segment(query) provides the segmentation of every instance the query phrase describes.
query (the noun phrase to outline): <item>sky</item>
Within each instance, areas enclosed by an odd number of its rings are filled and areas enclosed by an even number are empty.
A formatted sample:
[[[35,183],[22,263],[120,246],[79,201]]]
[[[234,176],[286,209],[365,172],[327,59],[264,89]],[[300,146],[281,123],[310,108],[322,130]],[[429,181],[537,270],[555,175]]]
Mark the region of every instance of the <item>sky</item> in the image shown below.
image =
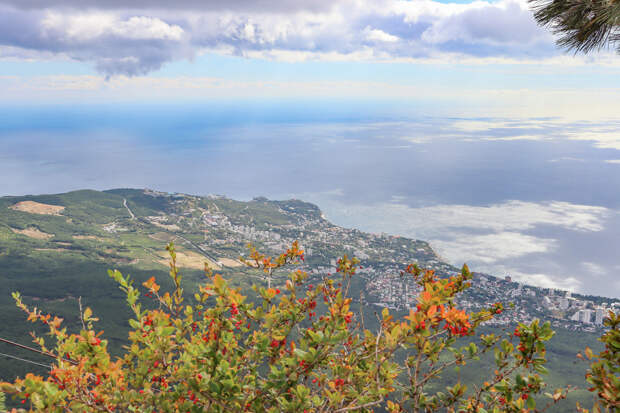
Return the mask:
[[[620,103],[620,57],[606,48],[588,55],[573,54],[557,48],[549,30],[537,26],[526,1],[338,0],[133,1],[130,8],[121,0],[0,0],[0,174],[0,195],[61,192],[83,188],[145,187],[198,194],[219,193],[242,200],[262,195],[278,199],[296,197],[317,203],[332,221],[340,225],[428,240],[440,255],[457,266],[466,261],[473,269],[502,276],[508,273],[521,282],[588,293],[620,297],[619,261],[616,250],[620,242]]]
[[[536,25],[526,0],[440,2],[431,0],[262,0],[198,1],[194,0],[162,1],[158,0],[126,2],[114,0],[0,0],[0,100],[7,102],[92,103],[108,102],[199,101],[206,99],[257,98],[294,99],[307,98],[396,99],[434,103],[465,113],[471,111],[526,115],[538,114],[593,117],[614,116],[613,104],[620,85],[618,79],[620,60],[614,52],[607,49],[587,56],[570,54],[555,47],[552,33]]]

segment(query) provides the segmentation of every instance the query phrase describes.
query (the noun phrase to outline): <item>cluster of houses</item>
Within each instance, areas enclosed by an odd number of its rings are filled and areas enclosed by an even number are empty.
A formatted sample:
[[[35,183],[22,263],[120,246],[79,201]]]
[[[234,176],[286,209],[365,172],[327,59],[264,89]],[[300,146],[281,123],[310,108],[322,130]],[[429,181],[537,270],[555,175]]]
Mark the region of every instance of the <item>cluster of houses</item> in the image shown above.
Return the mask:
[[[268,225],[258,229],[250,223],[237,224],[214,204],[214,208],[186,208],[179,214],[171,214],[166,217],[148,217],[152,224],[162,227],[183,226],[204,231],[204,243],[200,247],[203,252],[222,244],[241,247],[250,241],[267,253],[279,253],[296,240],[300,242],[308,257],[316,255],[315,265],[306,264],[304,269],[317,277],[337,272],[334,251],[343,251],[362,260],[363,268],[357,273],[366,280],[365,294],[366,300],[379,306],[405,310],[416,306],[419,289],[411,277],[402,276],[401,272],[408,263],[417,262],[423,267],[435,269],[439,274],[456,275],[455,268],[439,259],[427,243],[385,234],[366,233],[333,225],[324,219],[295,212],[295,206],[290,206],[285,210],[279,207],[277,212],[294,215],[295,225]],[[510,324],[518,321],[525,322],[538,318],[550,320],[554,326],[577,330],[593,331],[603,325],[603,320],[610,311],[620,311],[620,302],[595,301],[567,292],[528,286],[515,282],[508,276],[501,278],[475,272],[471,288],[458,297],[458,307],[473,311],[489,307],[498,302],[514,304],[506,311],[493,319],[493,324]],[[181,204],[188,199],[178,195],[175,201]],[[220,197],[210,196],[213,201]]]

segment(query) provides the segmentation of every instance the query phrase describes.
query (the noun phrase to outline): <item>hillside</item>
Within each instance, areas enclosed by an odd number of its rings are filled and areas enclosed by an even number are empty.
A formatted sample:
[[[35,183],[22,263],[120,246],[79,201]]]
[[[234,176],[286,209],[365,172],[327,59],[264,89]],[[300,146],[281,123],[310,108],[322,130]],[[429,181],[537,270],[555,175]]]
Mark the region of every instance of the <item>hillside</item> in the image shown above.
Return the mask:
[[[28,344],[30,327],[14,306],[9,292],[20,291],[28,303],[58,314],[77,326],[78,296],[102,319],[102,327],[116,350],[124,341],[127,329],[125,322],[127,314],[121,295],[106,273],[108,268],[116,268],[140,281],[152,275],[165,282],[167,270],[165,245],[173,240],[177,247],[180,265],[186,276],[188,292],[201,279],[205,261],[243,287],[263,282],[262,274],[242,266],[238,260],[250,242],[263,252],[276,255],[297,239],[306,251],[305,269],[315,278],[335,271],[335,260],[344,254],[353,255],[361,259],[363,267],[352,294],[368,314],[383,306],[405,311],[415,304],[416,289],[412,283],[398,275],[406,264],[417,262],[420,266],[433,268],[442,274],[450,274],[458,269],[441,261],[426,242],[381,234],[370,234],[333,225],[323,217],[317,206],[297,200],[273,201],[262,198],[241,202],[218,196],[201,197],[182,194],[169,194],[148,190],[116,189],[102,192],[85,190],[65,194],[0,198],[0,278],[2,285],[0,300],[3,321],[0,325],[0,337]],[[551,345],[550,362],[554,384],[581,384],[585,365],[574,365],[574,355],[586,346],[597,347],[596,307],[613,305],[612,300],[599,297],[566,296],[560,292],[525,286],[484,274],[475,274],[473,287],[461,299],[460,306],[473,309],[495,302],[514,303],[514,308],[498,319],[494,328],[537,317],[551,320],[558,333]],[[34,367],[0,356],[0,378],[7,379]],[[0,352],[26,356],[31,360],[46,361],[0,344]],[[569,317],[589,311],[592,323],[571,321]]]

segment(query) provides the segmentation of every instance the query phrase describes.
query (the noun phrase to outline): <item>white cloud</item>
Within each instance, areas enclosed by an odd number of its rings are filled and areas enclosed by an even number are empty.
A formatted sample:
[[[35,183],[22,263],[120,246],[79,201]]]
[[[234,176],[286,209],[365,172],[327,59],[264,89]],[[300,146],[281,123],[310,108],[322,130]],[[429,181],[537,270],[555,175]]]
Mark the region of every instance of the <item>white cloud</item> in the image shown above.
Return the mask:
[[[452,122],[451,127],[453,129],[469,132],[479,132],[486,131],[493,128],[510,127],[514,124],[513,123],[499,120],[471,120],[463,119],[456,121]]]
[[[603,229],[603,221],[610,212],[608,208],[574,204],[556,201],[541,203],[518,201],[509,201],[504,203],[487,206],[449,205],[442,205],[414,208],[401,204],[391,204],[381,205],[378,209],[382,215],[389,211],[389,216],[398,221],[403,220],[404,228],[409,230],[434,231],[439,225],[444,229],[466,227],[496,232],[513,231],[522,231],[532,229],[538,225],[552,225],[578,231],[599,231]]]
[[[501,1],[494,3],[476,2],[458,12],[454,12],[444,18],[433,21],[432,26],[422,34],[422,38],[432,44],[439,44],[451,41],[459,41],[472,42],[477,40],[497,44],[514,43],[525,44],[539,40],[544,37],[540,32],[529,11],[526,4],[515,1]]]
[[[580,232],[596,232],[604,229],[604,221],[612,212],[604,207],[581,205],[555,201],[539,203],[518,201],[510,201],[489,206],[449,205],[445,204],[432,206],[412,207],[396,202],[368,206],[347,204],[315,194],[308,194],[305,198],[314,200],[322,206],[337,223],[350,224],[352,218],[363,216],[367,218],[363,229],[374,232],[385,232],[440,242],[445,246],[444,253],[452,255],[447,249],[454,252],[454,255],[462,255],[461,250],[481,251],[471,245],[473,240],[478,240],[483,247],[493,249],[484,260],[488,262],[499,253],[504,257],[512,257],[529,253],[547,251],[553,247],[554,240],[523,234],[541,225],[547,225]]]
[[[529,285],[532,285],[544,288],[549,288],[577,292],[581,290],[582,282],[574,276],[552,276],[547,274],[537,273],[525,273],[512,270],[508,270],[504,273],[509,273],[513,280]]]
[[[365,36],[367,40],[375,42],[389,42],[391,43],[399,41],[398,37],[387,33],[381,30],[377,29],[371,29],[368,25],[364,30]]]
[[[585,271],[589,273],[589,275],[596,277],[601,276],[606,274],[607,272],[603,266],[594,262],[582,262],[581,265],[584,269]]]
[[[127,19],[122,19],[111,13],[102,13],[78,14],[69,16],[59,13],[49,12],[41,22],[41,29],[50,36],[61,33],[73,42],[84,42],[107,36],[115,36],[130,40],[171,40],[180,41],[184,32],[178,25],[170,25],[160,19],[142,16],[134,16]]]
[[[565,139],[581,141],[591,141],[596,148],[620,149],[620,124],[617,117],[612,115],[612,111],[604,111],[603,107],[608,106],[611,110],[616,107],[611,101],[611,96],[604,93],[593,93],[593,91],[583,91],[563,92],[539,89],[528,93],[523,93],[534,103],[536,99],[548,103],[553,100],[553,105],[556,109],[568,101],[573,108],[579,108],[587,112],[587,107],[593,105],[600,109],[585,117],[579,116],[581,120],[589,117],[589,121],[575,122],[577,113],[573,110],[564,113],[564,119],[555,119],[544,122],[518,121],[505,121],[501,119],[491,118],[487,120],[465,119],[456,121],[451,124],[451,128],[458,132],[476,134],[477,139],[494,140],[542,140]],[[564,161],[584,161],[573,157],[562,157],[549,162]],[[512,100],[509,96],[518,91],[506,90],[504,102]],[[561,130],[550,134],[550,126],[561,126]],[[549,113],[540,107],[539,117]],[[604,99],[606,103],[599,106],[602,102],[596,101],[597,97]],[[616,163],[615,160],[608,160],[607,163]],[[569,113],[576,113],[572,117]],[[489,91],[481,93],[494,93]],[[580,106],[580,101],[585,103]],[[581,97],[577,98],[578,93]]]
[[[533,253],[544,253],[553,250],[556,246],[556,241],[552,239],[541,238],[514,232],[503,232],[480,235],[474,235],[466,233],[451,232],[449,240],[433,240],[432,244],[439,254],[448,258],[450,262],[456,263],[463,262],[482,264],[491,264]]]
[[[551,163],[564,162],[585,162],[585,159],[581,158],[564,156],[565,157],[554,158],[547,161]]]
[[[288,2],[249,1],[217,2],[210,1],[150,2],[133,2],[131,7],[123,7],[124,2],[89,0],[82,2],[66,0],[42,7],[35,0],[25,1],[0,0],[0,45],[11,50],[23,50],[18,54],[63,55],[75,60],[92,62],[106,75],[124,74],[129,75],[143,74],[156,69],[166,62],[193,57],[206,49],[237,55],[279,59],[333,59],[379,61],[449,62],[479,63],[494,60],[498,62],[540,61],[560,58],[565,61],[580,62],[580,58],[563,56],[555,49],[551,36],[535,24],[526,2],[520,0],[478,1],[467,4],[446,4],[430,0],[407,1],[401,0],[359,0]],[[616,64],[619,58],[603,58]],[[0,49],[0,54],[6,54],[6,49]]]
[[[577,131],[568,133],[569,139],[576,140],[590,141],[594,142],[594,146],[600,148],[606,148],[620,150],[620,132],[617,128],[617,124],[614,124],[613,127],[596,128],[588,131]]]
[[[449,262],[457,265],[466,262],[479,270],[497,274],[498,267],[507,260],[523,257],[529,254],[552,252],[558,246],[555,239],[525,234],[524,232],[541,225],[548,225],[576,231],[602,231],[603,223],[609,212],[606,208],[578,205],[562,202],[535,203],[518,201],[512,201],[486,207],[461,205],[442,205],[414,208],[398,203],[384,204],[370,207],[352,206],[341,206],[349,217],[364,216],[368,220],[365,229],[377,232],[383,231],[421,239],[428,240],[441,256]],[[335,221],[340,222],[341,217],[337,217]]]
[[[581,284],[576,277],[557,273],[527,272],[517,263],[527,261],[527,256],[542,257],[554,252],[559,248],[559,241],[551,236],[536,235],[531,231],[541,226],[580,232],[596,232],[604,230],[605,221],[613,212],[606,208],[555,201],[545,202],[534,202],[512,201],[486,206],[456,205],[440,205],[416,207],[407,206],[395,197],[392,202],[373,205],[358,205],[342,202],[336,197],[323,194],[304,194],[303,198],[318,203],[332,221],[344,226],[355,227],[372,232],[385,232],[429,241],[431,245],[444,260],[458,266],[465,262],[474,270],[501,276],[508,273],[520,282],[545,287],[579,290]],[[593,271],[594,267],[585,263],[583,269]],[[361,224],[358,217],[365,217]]]

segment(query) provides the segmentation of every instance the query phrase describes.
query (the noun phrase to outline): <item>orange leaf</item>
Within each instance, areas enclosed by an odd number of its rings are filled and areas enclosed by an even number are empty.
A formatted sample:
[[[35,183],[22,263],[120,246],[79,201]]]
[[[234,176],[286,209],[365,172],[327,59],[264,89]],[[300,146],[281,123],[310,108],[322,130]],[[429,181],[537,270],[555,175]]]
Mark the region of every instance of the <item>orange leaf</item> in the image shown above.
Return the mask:
[[[432,305],[429,309],[427,313],[428,317],[431,318],[432,318],[435,313],[436,315],[437,310],[437,306],[436,305]]]

